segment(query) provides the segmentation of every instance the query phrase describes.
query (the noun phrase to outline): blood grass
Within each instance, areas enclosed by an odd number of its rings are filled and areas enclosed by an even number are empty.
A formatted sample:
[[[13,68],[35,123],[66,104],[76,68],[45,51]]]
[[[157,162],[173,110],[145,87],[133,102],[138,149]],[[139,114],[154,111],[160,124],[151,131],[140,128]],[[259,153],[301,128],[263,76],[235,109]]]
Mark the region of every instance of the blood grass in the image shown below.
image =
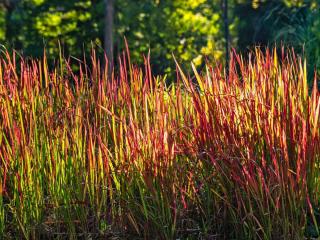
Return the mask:
[[[320,97],[315,77],[313,88],[309,93],[306,72],[306,62],[295,55],[294,51],[282,52],[280,59],[275,50],[267,49],[264,53],[258,48],[246,59],[234,52],[231,57],[227,83],[223,67],[207,65],[204,72],[198,73],[194,65],[194,78],[187,78],[177,63],[177,80],[168,86],[163,78],[153,76],[149,58],[145,58],[144,69],[131,64],[128,50],[119,59],[119,71],[112,72],[101,64],[93,50],[90,61],[79,61],[79,70],[76,74],[70,67],[70,61],[62,58],[56,68],[49,70],[46,57],[41,60],[29,60],[3,51],[0,61],[0,237],[33,239],[44,238],[59,238],[67,234],[70,238],[108,236],[150,238],[156,236],[160,239],[172,239],[176,237],[231,239],[301,239],[305,236],[318,235],[319,209],[319,162],[320,158],[319,125]]]

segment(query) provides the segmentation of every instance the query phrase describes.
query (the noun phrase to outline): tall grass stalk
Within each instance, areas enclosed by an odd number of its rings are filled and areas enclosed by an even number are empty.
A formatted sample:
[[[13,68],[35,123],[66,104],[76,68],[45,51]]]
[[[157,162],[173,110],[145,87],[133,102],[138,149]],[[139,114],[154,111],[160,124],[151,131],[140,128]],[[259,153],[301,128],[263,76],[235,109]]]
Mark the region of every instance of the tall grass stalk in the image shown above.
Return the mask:
[[[119,57],[119,70],[115,72],[103,66],[93,50],[90,60],[79,61],[79,70],[73,73],[69,61],[60,56],[57,68],[49,69],[46,57],[41,60],[23,58],[14,53],[3,52],[0,61],[0,237],[33,239],[50,238],[64,238],[133,237],[167,239],[183,238],[252,239],[299,239],[319,236],[319,165],[320,157],[319,126],[320,98],[316,77],[311,93],[307,86],[306,63],[289,50],[278,56],[276,52],[268,49],[264,53],[258,48],[246,58],[235,53],[231,54],[227,83],[222,67],[208,64],[202,74],[194,67],[193,77],[188,77],[177,63],[177,78],[174,84],[166,85],[164,78],[153,76],[148,56],[142,68],[130,63],[129,50]]]

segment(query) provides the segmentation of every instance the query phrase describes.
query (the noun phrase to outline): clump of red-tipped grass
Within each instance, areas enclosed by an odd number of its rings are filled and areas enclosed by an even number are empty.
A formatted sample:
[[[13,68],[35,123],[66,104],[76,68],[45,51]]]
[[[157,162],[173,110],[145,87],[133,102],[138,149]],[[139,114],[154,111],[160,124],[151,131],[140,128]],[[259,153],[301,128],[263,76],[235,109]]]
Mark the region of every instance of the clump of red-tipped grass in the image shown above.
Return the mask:
[[[143,69],[131,64],[129,50],[119,58],[119,70],[110,74],[110,69],[102,66],[93,51],[90,61],[80,61],[77,74],[71,70],[68,60],[61,60],[57,68],[49,70],[46,58],[39,60],[27,60],[5,52],[0,56],[0,237],[33,239],[48,238],[88,238],[117,236],[121,238],[132,237],[168,239],[181,238],[254,239],[300,239],[318,235],[319,213],[319,162],[320,158],[319,125],[320,100],[316,77],[312,91],[308,92],[306,64],[291,51],[278,57],[276,51],[256,49],[247,59],[234,53],[231,59],[227,82],[222,68],[208,65],[203,73],[198,73],[193,65],[195,79],[188,79],[177,64],[178,78],[176,82],[167,87],[163,78],[153,76],[148,57]]]
[[[304,227],[314,228],[314,232],[318,231],[314,211],[314,207],[318,205],[318,192],[320,148],[319,135],[319,115],[320,99],[315,78],[312,94],[308,93],[306,70],[306,63],[300,59],[296,59],[293,52],[287,55],[283,53],[279,63],[277,54],[268,50],[263,55],[260,50],[256,50],[247,61],[237,54],[233,55],[230,65],[229,81],[225,81],[218,69],[207,67],[207,71],[202,77],[194,70],[200,91],[195,90],[194,86],[182,73],[182,77],[192,98],[194,113],[191,118],[192,126],[191,131],[193,151],[194,156],[200,153],[207,164],[212,175],[209,181],[205,180],[206,191],[212,191],[213,195],[221,199],[223,206],[222,219],[230,219],[233,226],[235,237],[243,239],[302,239],[304,232]]]

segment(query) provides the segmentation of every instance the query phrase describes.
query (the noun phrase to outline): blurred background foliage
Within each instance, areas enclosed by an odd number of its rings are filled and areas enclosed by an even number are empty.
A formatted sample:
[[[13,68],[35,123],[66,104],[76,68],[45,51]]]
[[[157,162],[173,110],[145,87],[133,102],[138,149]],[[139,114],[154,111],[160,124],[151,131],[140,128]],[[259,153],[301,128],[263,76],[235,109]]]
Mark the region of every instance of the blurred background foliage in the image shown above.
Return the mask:
[[[127,38],[133,60],[138,63],[142,63],[141,54],[147,55],[150,48],[151,54],[151,60],[155,74],[165,73],[169,75],[174,74],[175,66],[171,56],[173,52],[181,62],[188,63],[192,60],[200,69],[206,61],[225,60],[225,40],[222,4],[224,0],[114,0],[114,24],[113,28],[114,52],[115,57],[124,49],[123,36]],[[65,56],[71,55],[75,57],[81,57],[84,52],[89,52],[92,45],[103,51],[103,40],[105,5],[104,0],[0,0],[0,43],[9,49],[16,49],[26,56],[42,57],[44,46],[50,56],[58,56],[60,40]],[[230,46],[244,53],[254,45],[264,46],[276,43],[278,47],[282,44],[295,47],[297,51],[307,57],[309,73],[313,73],[315,66],[320,67],[320,27],[319,0],[228,0],[228,6],[230,37]]]

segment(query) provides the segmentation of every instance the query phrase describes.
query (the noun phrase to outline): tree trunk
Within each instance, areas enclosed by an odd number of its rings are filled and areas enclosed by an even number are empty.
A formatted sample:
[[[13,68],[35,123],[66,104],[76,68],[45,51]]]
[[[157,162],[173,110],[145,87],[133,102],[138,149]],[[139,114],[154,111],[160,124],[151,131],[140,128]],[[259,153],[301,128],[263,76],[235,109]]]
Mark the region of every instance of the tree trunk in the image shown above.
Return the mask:
[[[226,80],[228,80],[229,76],[229,65],[230,55],[229,57],[230,49],[230,40],[229,27],[228,10],[228,0],[222,0],[223,15],[224,25],[225,44],[226,58],[225,66],[226,70]]]
[[[6,23],[5,30],[5,39],[9,46],[10,45],[12,44],[12,40],[11,36],[12,32],[11,23],[11,17],[13,12],[13,8],[7,8],[5,18],[5,25]]]
[[[11,18],[17,3],[18,3],[18,0],[4,0],[3,2],[2,0],[3,7],[4,7],[6,11],[5,18],[5,39],[8,44],[8,46],[13,47],[11,46],[12,42],[12,27]],[[1,0],[0,2],[1,4]]]
[[[106,55],[108,59],[108,66],[110,70],[113,66],[113,30],[114,10],[114,0],[104,0],[105,2],[105,17],[104,36],[104,49],[106,53]]]

